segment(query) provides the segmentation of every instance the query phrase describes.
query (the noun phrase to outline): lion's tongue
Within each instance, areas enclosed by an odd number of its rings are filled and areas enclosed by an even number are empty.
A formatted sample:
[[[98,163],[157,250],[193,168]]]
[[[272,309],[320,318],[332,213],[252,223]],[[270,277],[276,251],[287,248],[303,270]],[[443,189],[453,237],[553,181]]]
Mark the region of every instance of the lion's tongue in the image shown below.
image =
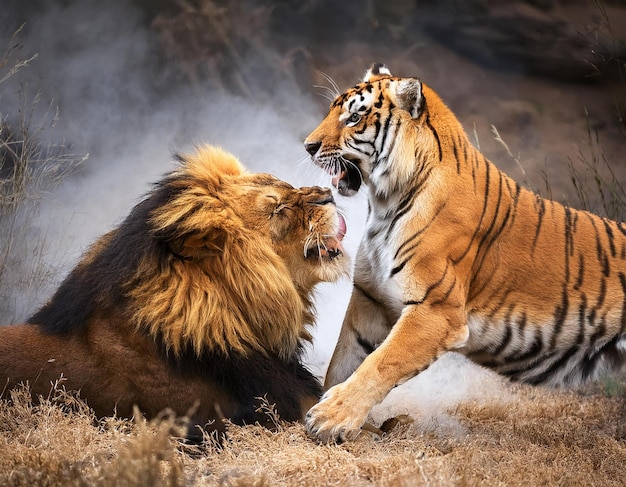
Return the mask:
[[[329,257],[333,258],[336,256],[345,252],[341,243],[346,233],[346,223],[343,217],[338,213],[338,228],[335,237],[331,237],[325,240],[325,244],[324,247],[319,248],[319,252],[320,256],[325,257]]]

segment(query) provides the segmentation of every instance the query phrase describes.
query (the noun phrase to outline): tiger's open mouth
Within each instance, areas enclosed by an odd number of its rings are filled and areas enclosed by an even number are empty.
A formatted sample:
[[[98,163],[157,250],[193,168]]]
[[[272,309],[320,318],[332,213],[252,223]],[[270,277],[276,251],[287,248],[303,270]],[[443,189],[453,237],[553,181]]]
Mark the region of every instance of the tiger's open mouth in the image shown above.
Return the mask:
[[[344,196],[352,196],[356,194],[360,188],[363,178],[360,169],[359,171],[360,160],[347,157],[343,157],[349,162],[345,163],[342,163],[340,171],[333,175],[332,182],[333,186],[336,187],[339,193]]]
[[[344,218],[338,214],[339,223],[338,226],[337,234],[333,236],[324,236],[317,239],[313,239],[312,245],[308,246],[305,251],[305,259],[313,258],[331,261],[340,256],[345,252],[341,243],[346,233],[346,224]]]

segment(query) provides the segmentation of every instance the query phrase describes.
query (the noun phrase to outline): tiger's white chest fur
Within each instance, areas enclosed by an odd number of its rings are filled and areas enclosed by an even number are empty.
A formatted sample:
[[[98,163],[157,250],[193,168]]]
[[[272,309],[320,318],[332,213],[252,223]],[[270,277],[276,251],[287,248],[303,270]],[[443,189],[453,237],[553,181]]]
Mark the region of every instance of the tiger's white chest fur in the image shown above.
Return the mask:
[[[399,241],[397,235],[402,229],[401,225],[392,226],[393,219],[385,216],[390,211],[383,209],[374,209],[368,217],[366,230],[359,248],[355,271],[355,282],[361,284],[378,301],[384,306],[387,314],[395,319],[401,314],[403,307],[403,298],[404,292],[402,279],[397,275],[393,275],[395,247],[393,243]]]

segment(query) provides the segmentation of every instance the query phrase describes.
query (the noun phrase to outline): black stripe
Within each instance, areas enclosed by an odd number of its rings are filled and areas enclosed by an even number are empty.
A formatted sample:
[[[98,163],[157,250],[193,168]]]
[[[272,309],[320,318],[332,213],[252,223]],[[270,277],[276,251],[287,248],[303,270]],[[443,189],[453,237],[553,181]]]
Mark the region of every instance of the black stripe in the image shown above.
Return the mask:
[[[383,126],[382,136],[382,140],[379,149],[381,153],[384,151],[384,148],[387,137],[389,134],[389,129],[390,123],[392,119],[391,113],[389,113],[389,115],[386,119]],[[377,137],[373,139],[376,140]]]
[[[466,142],[463,147],[464,155],[464,162],[469,162],[469,158],[468,151],[470,150],[469,143]]]
[[[383,106],[384,98],[384,93],[381,91],[376,102],[374,103],[374,107],[378,109],[379,109]]]
[[[413,206],[413,200],[420,194],[417,192],[409,191],[408,193],[398,206],[397,210],[394,212],[394,216],[390,224],[387,233],[387,237],[392,232],[398,220],[408,212]]]
[[[578,275],[577,273],[576,281],[573,287],[574,290],[578,291],[581,287],[583,283],[584,273],[585,268],[584,261],[584,255],[580,252],[579,256]]]
[[[505,322],[504,326],[505,328],[505,332],[499,344],[492,353],[496,356],[503,352],[511,342],[513,334],[511,325],[509,322]]]
[[[598,296],[595,308],[599,310],[601,308],[604,303],[606,295],[607,286],[607,282],[606,278],[602,278],[600,282],[600,287]]]
[[[371,158],[375,152],[375,147],[371,142],[358,140],[358,139],[353,138],[351,139],[346,139],[346,145],[356,151],[366,155]],[[361,147],[357,144],[363,145],[367,145],[371,146],[372,150],[371,152],[367,152]]]
[[[614,235],[609,222],[610,221],[605,218],[602,219],[605,229],[608,238],[610,251],[612,257],[616,257],[616,250],[614,240]]]
[[[425,302],[429,295],[434,289],[442,284],[447,274],[449,267],[449,263],[447,263],[442,275],[437,281],[432,284],[427,288],[425,293],[421,300],[410,300],[403,303],[405,306],[414,305],[419,305]]]
[[[626,276],[621,271],[619,274],[620,283],[622,287],[623,297],[622,311],[620,321],[620,334],[624,334],[626,331]]]
[[[391,139],[391,143],[389,148],[386,153],[390,157],[393,152],[397,138],[396,134],[397,132],[398,127],[400,126],[400,122],[399,121],[394,124],[393,129],[393,138]],[[382,152],[383,148],[381,148]]]
[[[620,336],[616,336],[607,343],[590,355],[585,356],[579,365],[582,379],[586,379],[590,377],[597,368],[598,359],[604,359],[612,365],[617,366],[621,365],[621,358],[617,353],[617,344],[620,340]]]
[[[586,306],[587,306],[587,302],[586,295],[582,294],[581,298],[581,302],[579,305],[579,318],[578,322],[579,330],[578,334],[576,338],[575,344],[582,345],[584,341],[586,335],[585,330],[585,322],[584,318]]]
[[[448,290],[444,293],[440,299],[436,300],[431,303],[433,305],[438,305],[446,302],[456,285],[456,275],[453,281]]]
[[[577,346],[572,346],[557,360],[551,364],[548,368],[539,374],[530,378],[526,382],[534,385],[538,385],[544,383],[554,376],[560,369],[567,365],[571,358],[581,349]]]
[[[490,164],[486,164],[485,187],[482,212],[475,230],[466,249],[462,253],[461,255],[453,260],[455,264],[461,261],[469,252],[471,248],[472,244],[479,232],[486,214],[487,209],[489,201],[490,175]]]
[[[564,256],[565,260],[564,264],[565,276],[564,275],[565,282],[569,282],[570,278],[570,255],[572,255],[574,250],[573,231],[571,209],[565,205],[564,210]]]
[[[366,353],[368,355],[372,353],[376,348],[375,345],[366,340],[358,333],[356,333],[356,336],[357,342]]]
[[[354,286],[353,284],[354,289],[358,290],[363,296],[374,303],[379,306],[382,306],[382,303],[373,297],[369,294],[360,286],[355,283]]]
[[[435,220],[441,212],[446,205],[445,201],[444,203],[440,205],[434,213],[432,217],[421,229],[416,232],[410,237],[405,240],[397,249],[395,253],[393,258],[394,260],[404,255],[408,252],[416,247],[419,243],[409,246],[410,243],[414,241],[426,231]]]
[[[591,336],[589,339],[589,347],[591,350],[595,344],[598,340],[606,335],[606,322],[604,317],[600,322],[595,331]]]
[[[567,285],[563,284],[561,299],[561,304],[555,307],[554,316],[553,334],[552,335],[550,349],[553,350],[555,349],[557,344],[558,338],[562,330],[563,325],[567,316],[569,304],[569,298],[568,294]]]
[[[407,191],[407,194],[394,212],[394,217],[388,229],[387,234],[390,234],[399,219],[413,207],[412,202],[421,192],[432,172],[432,167],[428,166],[423,170],[419,180]]]
[[[361,146],[368,146],[372,148],[372,152],[366,154],[369,156],[373,155],[376,151],[376,148],[373,142],[369,139],[360,139],[353,136],[352,138],[346,140],[347,146],[349,141],[353,144],[349,146],[357,150],[362,151]]]
[[[401,271],[404,267],[410,258],[409,256],[409,258],[403,261],[397,266],[392,269],[390,273],[390,278]]]
[[[460,174],[461,170],[460,165],[460,161],[457,150],[457,146],[456,141],[454,144],[453,142],[453,147],[454,157],[456,161],[456,168],[457,174]]]
[[[506,357],[505,358],[505,363],[524,362],[529,360],[533,358],[542,353],[544,348],[541,333],[535,329],[534,334],[533,340],[530,346],[527,350],[523,351],[518,351]],[[524,314],[524,319],[523,324],[525,328],[526,325],[526,317]],[[522,370],[527,370],[530,368],[526,368]]]
[[[580,324],[581,322],[584,326],[586,322],[586,318],[587,300],[586,296],[583,292],[581,295],[579,307],[579,316],[578,318]]]
[[[537,213],[538,219],[534,238],[533,238],[531,255],[533,254],[536,247],[540,232],[541,227],[543,223],[543,219],[545,214],[545,200],[537,195],[535,203],[538,204]]]
[[[495,205],[495,211],[490,224],[488,228],[485,232],[478,245],[479,249],[482,248],[490,235],[495,225],[500,209],[502,197],[502,186],[503,182],[502,178],[502,174],[499,170],[498,173],[499,179],[498,184],[498,196],[497,201]],[[481,266],[486,254],[485,252],[481,261]],[[494,240],[496,239],[492,239],[491,242]]]
[[[608,277],[610,273],[610,268],[608,256],[604,250],[594,218],[591,214],[588,214],[588,217],[591,222],[594,229],[596,240],[596,252],[598,261],[602,268],[602,272],[604,276]]]
[[[589,313],[587,317],[587,321],[589,325],[595,326],[596,315],[597,311],[595,308],[592,308]]]
[[[441,144],[438,133],[437,132],[430,122],[430,119],[429,114],[427,114],[425,123],[432,132],[436,140],[438,148],[439,154],[439,161],[443,160],[442,159],[442,151]]]

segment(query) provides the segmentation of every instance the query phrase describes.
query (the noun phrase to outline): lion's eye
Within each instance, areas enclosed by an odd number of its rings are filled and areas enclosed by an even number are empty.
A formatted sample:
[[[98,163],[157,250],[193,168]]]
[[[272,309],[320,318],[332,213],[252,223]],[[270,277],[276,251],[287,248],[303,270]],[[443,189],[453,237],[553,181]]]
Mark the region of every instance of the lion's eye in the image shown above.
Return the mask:
[[[290,208],[286,205],[281,203],[282,204],[277,204],[273,209],[270,215],[270,218],[276,215],[282,214],[283,210]]]
[[[356,113],[352,113],[346,122],[347,125],[352,126],[358,123],[361,119],[362,118],[361,115],[355,112]]]

